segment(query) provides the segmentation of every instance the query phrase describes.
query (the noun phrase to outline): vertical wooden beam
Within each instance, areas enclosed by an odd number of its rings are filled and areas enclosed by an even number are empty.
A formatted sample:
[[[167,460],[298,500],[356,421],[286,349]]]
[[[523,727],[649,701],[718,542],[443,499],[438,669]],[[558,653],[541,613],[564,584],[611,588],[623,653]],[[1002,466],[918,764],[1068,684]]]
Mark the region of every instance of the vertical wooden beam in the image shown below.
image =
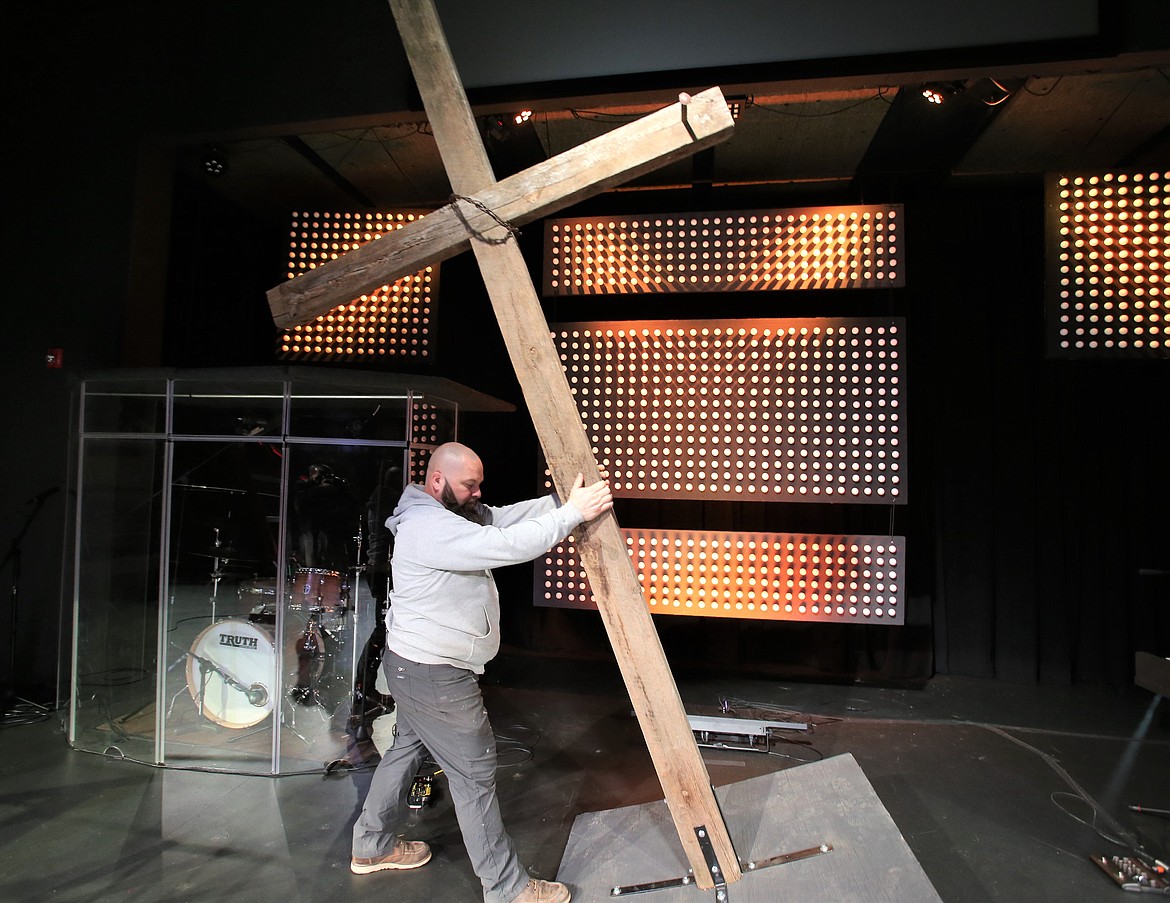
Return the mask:
[[[727,884],[740,879],[740,866],[654,625],[613,514],[600,518],[578,533],[576,543],[648,747],[683,848],[700,887],[710,889],[714,884],[695,830],[704,827]],[[559,492],[566,493],[578,473],[584,473],[587,481],[599,479],[598,469],[521,252],[504,227],[497,226],[471,243],[537,433]],[[431,0],[389,0],[447,172],[456,195],[472,195],[494,183],[494,176]]]

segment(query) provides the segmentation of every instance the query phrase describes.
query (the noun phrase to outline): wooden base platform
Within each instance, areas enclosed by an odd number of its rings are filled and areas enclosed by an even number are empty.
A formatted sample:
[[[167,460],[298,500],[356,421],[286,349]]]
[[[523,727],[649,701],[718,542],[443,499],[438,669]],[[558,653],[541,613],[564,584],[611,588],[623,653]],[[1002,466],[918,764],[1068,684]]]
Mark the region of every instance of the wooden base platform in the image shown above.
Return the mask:
[[[715,792],[744,871],[742,879],[726,887],[728,903],[820,903],[940,903],[941,899],[852,755],[848,754],[717,788]],[[664,801],[579,815],[574,824],[557,879],[570,885],[575,903],[608,903],[629,897],[644,903],[685,903],[716,899],[714,890],[701,890],[694,884],[615,896],[614,887],[626,888],[686,876],[689,868]],[[753,871],[746,864],[815,848],[828,844],[831,851]]]

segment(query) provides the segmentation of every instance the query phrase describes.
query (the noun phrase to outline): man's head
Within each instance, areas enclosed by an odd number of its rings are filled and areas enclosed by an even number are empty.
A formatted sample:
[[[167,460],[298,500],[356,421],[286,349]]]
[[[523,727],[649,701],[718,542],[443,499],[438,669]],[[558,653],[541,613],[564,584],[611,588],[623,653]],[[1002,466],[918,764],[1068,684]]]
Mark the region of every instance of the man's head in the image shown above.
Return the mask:
[[[441,445],[432,454],[426,471],[424,490],[450,510],[476,522],[482,522],[480,499],[483,476],[482,462],[475,452],[460,443],[451,442]]]

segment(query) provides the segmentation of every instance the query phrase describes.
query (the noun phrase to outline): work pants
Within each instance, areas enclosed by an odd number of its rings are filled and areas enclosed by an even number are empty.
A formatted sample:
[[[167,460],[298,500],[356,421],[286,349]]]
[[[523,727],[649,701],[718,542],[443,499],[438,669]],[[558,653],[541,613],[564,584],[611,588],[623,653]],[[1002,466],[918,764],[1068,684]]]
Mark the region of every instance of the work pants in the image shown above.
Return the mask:
[[[476,673],[447,665],[431,665],[412,662],[386,648],[381,665],[396,705],[398,734],[392,747],[386,751],[373,775],[363,810],[354,826],[352,852],[355,857],[378,857],[390,853],[397,841],[396,836],[407,811],[407,799],[412,782],[428,750],[445,774],[464,842],[474,870],[483,885],[485,903],[509,903],[524,890],[529,877],[502,822],[496,790],[497,752],[495,738],[484,707]]]

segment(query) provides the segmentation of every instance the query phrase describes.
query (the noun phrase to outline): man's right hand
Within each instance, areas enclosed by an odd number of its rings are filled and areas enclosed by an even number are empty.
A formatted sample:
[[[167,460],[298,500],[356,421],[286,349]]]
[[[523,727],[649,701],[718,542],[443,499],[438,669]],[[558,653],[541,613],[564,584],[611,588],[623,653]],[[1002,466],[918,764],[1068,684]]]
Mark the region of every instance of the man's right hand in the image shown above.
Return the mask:
[[[582,474],[578,474],[567,502],[573,505],[583,514],[585,521],[589,521],[599,516],[613,507],[613,499],[608,483],[604,480],[600,480],[589,486],[584,486],[584,478]]]

